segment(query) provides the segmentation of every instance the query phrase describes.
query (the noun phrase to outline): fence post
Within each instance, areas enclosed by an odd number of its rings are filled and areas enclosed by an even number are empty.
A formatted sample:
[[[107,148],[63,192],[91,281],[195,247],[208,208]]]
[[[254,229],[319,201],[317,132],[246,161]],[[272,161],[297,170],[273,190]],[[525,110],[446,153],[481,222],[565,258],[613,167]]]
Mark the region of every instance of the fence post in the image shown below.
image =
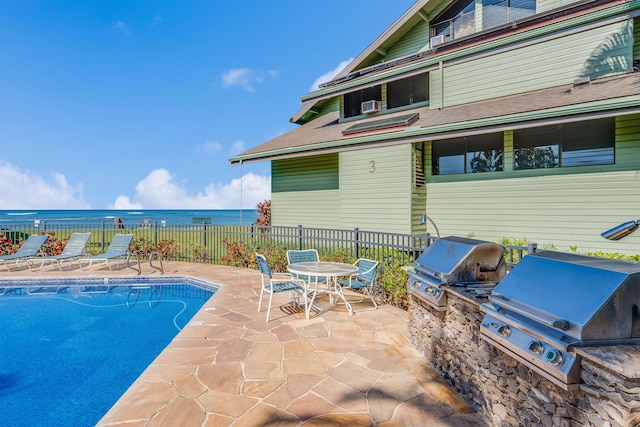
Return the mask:
[[[40,223],[41,227],[41,231],[46,231],[46,221],[44,220],[43,219]]]
[[[207,226],[206,222],[203,222],[202,225],[202,236],[201,240],[203,248],[204,247],[206,247],[207,243],[207,239],[206,235],[207,231]]]
[[[158,228],[157,227],[157,221],[154,221],[153,224],[153,242],[155,247],[157,247],[158,242],[157,239]]]
[[[302,235],[303,227],[302,225],[298,225],[298,246],[297,250],[302,250]]]
[[[528,254],[534,254],[537,250],[537,243],[529,242],[527,248]]]
[[[431,238],[430,234],[431,233],[427,232],[425,234],[424,240],[425,238],[425,249],[429,247],[430,246]]]
[[[105,243],[105,224],[103,220],[101,223],[101,249],[104,253]]]
[[[353,238],[354,244],[353,243],[354,249],[354,256],[357,260],[358,259],[360,258],[359,253],[360,255],[359,248],[359,228],[357,227],[355,228],[354,229],[354,234]]]

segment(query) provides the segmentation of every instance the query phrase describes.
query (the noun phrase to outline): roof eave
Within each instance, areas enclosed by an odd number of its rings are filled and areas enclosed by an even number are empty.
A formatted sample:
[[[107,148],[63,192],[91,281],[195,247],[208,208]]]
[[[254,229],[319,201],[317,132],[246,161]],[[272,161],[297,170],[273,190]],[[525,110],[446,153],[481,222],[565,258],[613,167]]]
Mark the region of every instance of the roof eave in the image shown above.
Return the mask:
[[[640,113],[640,95],[634,95],[611,100],[605,100],[516,114],[453,123],[422,128],[418,126],[408,127],[403,130],[385,133],[323,142],[305,146],[300,146],[267,151],[237,156],[229,160],[231,165],[295,157],[312,152],[324,153],[331,152],[348,151],[361,148],[366,145],[392,145],[417,141],[426,139],[431,140],[451,138],[473,133],[485,133],[511,129],[528,127],[582,120],[586,117],[592,118],[607,117]]]

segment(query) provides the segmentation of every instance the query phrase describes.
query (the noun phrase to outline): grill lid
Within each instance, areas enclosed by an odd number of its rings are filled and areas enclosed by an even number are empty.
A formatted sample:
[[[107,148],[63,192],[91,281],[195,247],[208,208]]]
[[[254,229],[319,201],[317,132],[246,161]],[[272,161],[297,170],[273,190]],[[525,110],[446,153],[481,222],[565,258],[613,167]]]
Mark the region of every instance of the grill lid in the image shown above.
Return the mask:
[[[503,255],[504,248],[496,243],[453,236],[438,239],[421,255],[414,261],[414,268],[420,273],[431,276],[434,281],[443,284],[454,284],[458,282],[493,281],[500,281],[506,273],[506,266]]]
[[[567,342],[581,342],[619,340],[627,340],[640,337],[640,264],[622,261],[549,251],[542,251],[525,256],[494,289],[488,305],[499,312],[507,312],[512,316],[525,322],[540,325],[541,330],[561,332]]]

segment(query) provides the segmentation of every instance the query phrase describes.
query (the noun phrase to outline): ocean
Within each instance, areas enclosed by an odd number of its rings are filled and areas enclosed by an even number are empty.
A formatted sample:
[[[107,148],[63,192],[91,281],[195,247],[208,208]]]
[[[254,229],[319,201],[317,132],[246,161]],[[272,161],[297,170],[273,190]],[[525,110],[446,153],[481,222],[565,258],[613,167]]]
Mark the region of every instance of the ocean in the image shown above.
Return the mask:
[[[212,224],[233,225],[249,225],[255,222],[258,216],[255,209],[237,210],[0,210],[0,226],[10,224],[38,223],[44,221],[48,223],[65,223],[69,224],[84,223],[113,223],[116,218],[120,218],[122,223],[135,225],[150,224],[154,222],[170,224],[190,224],[204,219]]]

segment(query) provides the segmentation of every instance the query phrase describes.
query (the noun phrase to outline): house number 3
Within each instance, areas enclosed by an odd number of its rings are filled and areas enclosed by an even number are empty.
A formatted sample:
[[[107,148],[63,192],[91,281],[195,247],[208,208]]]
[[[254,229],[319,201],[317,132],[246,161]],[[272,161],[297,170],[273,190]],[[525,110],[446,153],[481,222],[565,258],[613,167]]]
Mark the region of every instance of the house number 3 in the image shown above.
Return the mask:
[[[370,161],[370,166],[369,173],[374,173],[376,168],[375,165],[375,161],[373,160]]]

